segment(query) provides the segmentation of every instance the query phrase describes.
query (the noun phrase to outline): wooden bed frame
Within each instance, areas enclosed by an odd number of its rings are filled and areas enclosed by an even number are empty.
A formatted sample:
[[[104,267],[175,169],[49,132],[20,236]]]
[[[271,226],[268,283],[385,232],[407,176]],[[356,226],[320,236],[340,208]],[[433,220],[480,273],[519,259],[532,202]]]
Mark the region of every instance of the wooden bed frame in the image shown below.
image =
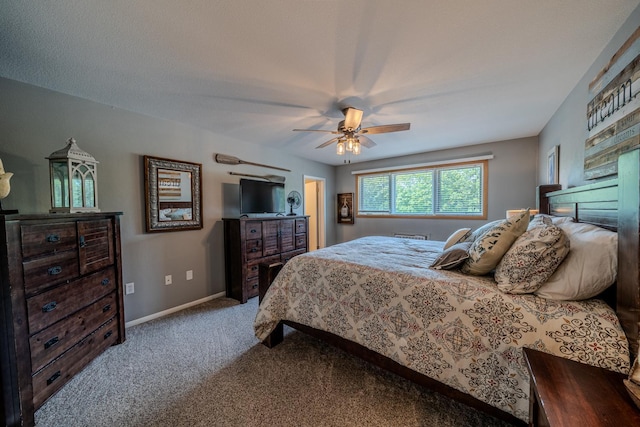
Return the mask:
[[[632,359],[638,354],[638,341],[640,318],[640,173],[640,150],[636,149],[619,156],[618,178],[563,190],[558,185],[544,185],[537,188],[537,206],[540,212],[556,216],[569,216],[580,222],[589,223],[618,232],[618,272],[616,285],[611,287],[600,296],[616,311],[629,342]],[[333,334],[294,322],[285,320],[281,322],[263,343],[270,348],[283,341],[283,324],[322,340],[379,367],[496,417],[518,425],[526,425],[523,421],[508,413],[442,383],[410,369],[361,345]],[[260,301],[282,266],[281,262],[269,265],[260,265],[259,297]]]

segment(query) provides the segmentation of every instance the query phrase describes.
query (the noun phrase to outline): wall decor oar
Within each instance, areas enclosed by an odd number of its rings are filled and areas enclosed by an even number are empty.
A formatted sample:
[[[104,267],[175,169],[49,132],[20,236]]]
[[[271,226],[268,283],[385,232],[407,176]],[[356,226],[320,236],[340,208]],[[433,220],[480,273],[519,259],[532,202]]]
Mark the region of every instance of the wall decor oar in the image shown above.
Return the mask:
[[[257,163],[242,160],[236,157],[228,155],[220,154],[215,154],[214,158],[216,162],[224,164],[234,165],[243,164],[258,166],[263,167],[280,170],[284,171],[291,172],[291,170],[283,168]]]
[[[257,175],[241,173],[233,172],[229,171],[228,173],[231,175],[250,177],[258,178],[266,180],[270,182],[280,183],[284,183],[286,178],[282,176],[274,175]]]

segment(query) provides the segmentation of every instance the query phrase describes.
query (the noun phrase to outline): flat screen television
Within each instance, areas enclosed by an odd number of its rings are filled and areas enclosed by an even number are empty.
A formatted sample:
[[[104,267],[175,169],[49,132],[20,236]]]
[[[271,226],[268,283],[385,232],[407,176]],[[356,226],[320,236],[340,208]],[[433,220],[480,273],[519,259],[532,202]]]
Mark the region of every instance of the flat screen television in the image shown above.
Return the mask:
[[[240,179],[240,210],[241,214],[274,213],[280,213],[285,212],[285,192],[284,183],[279,183],[246,179]]]

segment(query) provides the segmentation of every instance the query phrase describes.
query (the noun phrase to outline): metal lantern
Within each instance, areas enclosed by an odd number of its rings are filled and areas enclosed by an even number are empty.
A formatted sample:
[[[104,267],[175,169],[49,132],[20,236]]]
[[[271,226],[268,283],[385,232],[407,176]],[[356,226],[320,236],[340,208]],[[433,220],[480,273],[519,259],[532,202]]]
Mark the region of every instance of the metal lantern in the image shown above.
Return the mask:
[[[66,213],[99,212],[97,189],[97,162],[94,157],[79,148],[74,139],[70,137],[66,147],[53,153],[48,157],[50,168],[51,198],[51,213]]]

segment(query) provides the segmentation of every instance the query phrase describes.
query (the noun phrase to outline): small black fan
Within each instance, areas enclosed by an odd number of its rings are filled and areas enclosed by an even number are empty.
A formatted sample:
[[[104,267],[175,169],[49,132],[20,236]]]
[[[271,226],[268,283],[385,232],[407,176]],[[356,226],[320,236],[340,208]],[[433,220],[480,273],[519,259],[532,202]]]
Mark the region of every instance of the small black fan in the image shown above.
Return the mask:
[[[290,206],[290,212],[287,216],[294,216],[297,214],[293,212],[294,207],[296,209],[301,206],[301,197],[300,193],[294,190],[289,193],[287,197],[287,202]]]

